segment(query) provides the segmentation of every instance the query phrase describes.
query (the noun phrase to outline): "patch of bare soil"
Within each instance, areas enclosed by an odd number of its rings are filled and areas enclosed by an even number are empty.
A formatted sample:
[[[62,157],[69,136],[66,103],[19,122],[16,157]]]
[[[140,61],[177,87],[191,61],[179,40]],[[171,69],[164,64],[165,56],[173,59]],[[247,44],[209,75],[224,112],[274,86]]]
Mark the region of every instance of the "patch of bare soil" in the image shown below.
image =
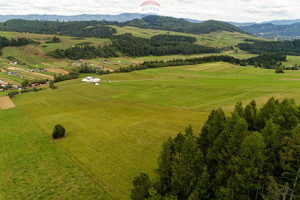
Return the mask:
[[[12,101],[9,96],[3,96],[5,97],[0,97],[0,108],[3,110],[12,108],[16,107],[14,103]]]

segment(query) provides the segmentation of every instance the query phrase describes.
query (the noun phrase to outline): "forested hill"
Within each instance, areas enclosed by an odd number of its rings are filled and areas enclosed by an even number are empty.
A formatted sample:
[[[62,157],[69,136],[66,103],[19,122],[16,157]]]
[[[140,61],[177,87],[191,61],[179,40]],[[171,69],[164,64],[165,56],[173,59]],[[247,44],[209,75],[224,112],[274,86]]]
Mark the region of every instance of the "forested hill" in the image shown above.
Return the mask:
[[[300,23],[297,23],[289,25],[276,25],[270,23],[266,24],[257,24],[249,26],[244,26],[240,28],[256,36],[261,36],[267,38],[289,39],[292,38],[299,38],[300,36]]]
[[[116,29],[112,28],[113,27],[106,26],[106,22],[89,21],[67,22],[42,21],[16,20],[10,20],[0,24],[0,31],[4,31],[25,32],[41,34],[48,34],[63,35],[79,37],[90,37],[103,38],[107,38],[111,36],[116,33]]]
[[[246,32],[237,27],[225,22],[223,22],[211,20],[200,23],[195,23],[189,22],[183,19],[179,19],[171,17],[153,16],[148,16],[141,19],[138,19],[130,21],[123,23],[121,23],[122,25],[131,26],[148,29],[153,29],[173,31],[186,33],[197,34],[205,34],[217,31],[224,31],[235,32],[246,33]]]
[[[103,21],[77,21],[69,22],[47,21],[42,21],[34,20],[36,21],[20,20],[10,20],[6,22],[0,24],[0,31],[4,31],[25,32],[41,34],[51,34],[84,37],[88,37],[107,38],[111,36],[116,33],[116,30],[108,25],[123,26],[132,26],[140,28],[162,30],[172,31],[185,33],[198,34],[205,34],[217,31],[224,31],[246,33],[246,32],[234,26],[224,22],[216,21],[211,20],[200,23],[195,23],[189,22],[183,19],[177,19],[172,17],[152,16],[148,16],[141,19],[133,20],[123,23]]]

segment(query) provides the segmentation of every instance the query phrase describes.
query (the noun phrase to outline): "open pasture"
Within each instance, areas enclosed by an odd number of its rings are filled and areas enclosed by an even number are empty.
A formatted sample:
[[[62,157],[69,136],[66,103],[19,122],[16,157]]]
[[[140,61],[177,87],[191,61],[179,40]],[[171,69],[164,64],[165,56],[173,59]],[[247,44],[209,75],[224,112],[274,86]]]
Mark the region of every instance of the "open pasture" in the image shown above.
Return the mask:
[[[254,98],[260,107],[272,96],[282,99],[288,97],[300,102],[300,82],[294,79],[300,79],[300,72],[294,71],[289,71],[284,74],[275,74],[274,70],[258,69],[251,67],[242,67],[225,63],[209,63],[203,65],[162,68],[143,70],[130,73],[105,75],[100,77],[103,82],[98,86],[81,82],[80,79],[57,83],[58,89],[54,90],[46,90],[34,93],[28,93],[16,96],[13,100],[17,107],[11,110],[4,110],[0,111],[1,120],[6,120],[5,125],[0,128],[1,145],[5,145],[6,151],[1,152],[2,166],[15,166],[11,167],[2,167],[2,175],[0,181],[3,187],[2,194],[5,199],[25,199],[37,193],[41,195],[47,196],[53,187],[65,186],[50,194],[63,199],[73,199],[74,195],[85,194],[87,199],[94,199],[96,195],[110,199],[129,199],[132,178],[142,171],[154,176],[157,166],[156,162],[163,141],[181,131],[190,124],[195,128],[195,134],[198,134],[210,111],[215,108],[221,107],[229,114],[238,100],[246,104]],[[55,142],[50,137],[53,126],[58,123],[62,124],[67,130],[66,137]],[[13,185],[13,181],[21,181],[27,187],[23,190]],[[26,152],[20,151],[8,153],[17,148],[23,148]],[[29,181],[23,174],[34,177]]]

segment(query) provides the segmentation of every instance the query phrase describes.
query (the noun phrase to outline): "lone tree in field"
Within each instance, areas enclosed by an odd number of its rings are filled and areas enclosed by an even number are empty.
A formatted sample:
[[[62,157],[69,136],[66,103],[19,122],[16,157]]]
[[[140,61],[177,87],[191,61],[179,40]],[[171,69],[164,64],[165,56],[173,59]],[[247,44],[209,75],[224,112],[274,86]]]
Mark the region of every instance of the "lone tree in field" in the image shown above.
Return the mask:
[[[52,80],[51,80],[49,84],[49,88],[54,89],[56,89],[57,88],[54,83],[56,82]]]
[[[62,125],[58,124],[54,127],[52,135],[53,139],[56,139],[64,137],[65,133],[65,129]]]

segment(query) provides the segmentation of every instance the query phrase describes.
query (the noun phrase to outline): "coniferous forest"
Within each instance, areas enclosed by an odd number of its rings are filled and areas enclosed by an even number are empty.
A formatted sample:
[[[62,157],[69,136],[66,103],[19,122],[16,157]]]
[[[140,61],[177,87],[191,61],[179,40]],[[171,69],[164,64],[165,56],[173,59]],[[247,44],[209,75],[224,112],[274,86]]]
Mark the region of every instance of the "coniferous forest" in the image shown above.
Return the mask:
[[[39,44],[39,42],[34,41],[30,39],[24,38],[16,38],[18,39],[13,38],[9,39],[5,37],[0,36],[0,55],[2,55],[2,53],[1,49],[5,47],[12,46],[24,46],[30,44]]]
[[[108,45],[101,47],[96,47],[88,45],[78,45],[74,47],[71,47],[65,50],[58,49],[49,53],[49,55],[58,58],[63,58],[67,57],[71,59],[89,59],[99,57],[119,57],[118,51],[125,56],[129,56],[133,57],[154,55],[155,56],[174,55],[181,54],[186,55],[208,53],[217,53],[221,51],[215,48],[198,45],[192,43],[197,39],[192,37],[180,36],[163,35],[159,35],[155,36],[150,39],[135,37],[130,34],[111,36],[112,45]]]
[[[17,20],[10,20],[0,24],[0,31],[7,31],[24,32],[40,34],[47,34],[62,35],[78,37],[87,37],[106,38],[112,36],[117,30],[109,26],[105,26],[105,22],[89,21],[62,22],[46,21],[39,21]]]
[[[184,133],[179,133],[175,138],[171,137],[163,143],[158,161],[157,178],[150,177],[146,174],[142,173],[134,178],[131,196],[132,200],[153,199],[187,199],[191,200],[206,199],[250,200],[257,199],[286,199],[295,200],[300,198],[300,185],[296,183],[300,176],[300,128],[299,124],[300,114],[300,106],[296,104],[294,100],[288,99],[281,101],[271,98],[264,106],[259,109],[254,100],[244,108],[241,103],[237,103],[233,112],[228,117],[221,108],[212,111],[202,129],[200,133],[195,133],[191,126],[187,127]]]
[[[238,47],[242,50],[243,50],[247,51],[251,53],[258,54],[266,52],[270,52],[275,53],[283,52],[289,55],[300,55],[300,40],[295,40],[291,41],[257,41],[253,43],[242,43],[238,44]]]

